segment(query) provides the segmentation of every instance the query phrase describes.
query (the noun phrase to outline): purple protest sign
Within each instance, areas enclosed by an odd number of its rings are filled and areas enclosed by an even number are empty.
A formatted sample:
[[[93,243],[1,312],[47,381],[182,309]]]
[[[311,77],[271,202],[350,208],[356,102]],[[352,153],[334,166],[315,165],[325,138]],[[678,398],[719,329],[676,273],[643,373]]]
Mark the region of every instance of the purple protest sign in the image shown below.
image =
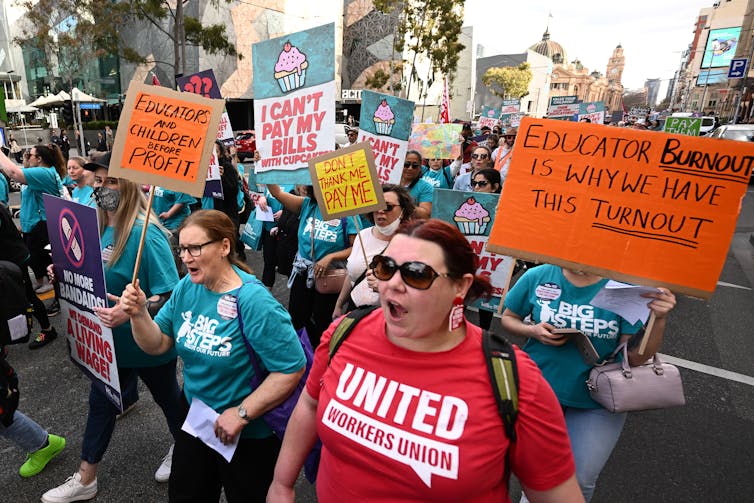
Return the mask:
[[[62,312],[67,318],[66,336],[69,343],[71,360],[98,386],[113,403],[122,410],[122,404],[113,337],[111,329],[103,326],[94,313],[94,307],[108,307],[96,209],[45,194],[44,203],[46,211],[48,232],[59,290],[59,300]]]
[[[216,99],[222,99],[221,93],[212,69],[208,69],[194,74],[183,77],[177,77],[176,83],[180,91],[193,93],[201,95],[207,98]]]

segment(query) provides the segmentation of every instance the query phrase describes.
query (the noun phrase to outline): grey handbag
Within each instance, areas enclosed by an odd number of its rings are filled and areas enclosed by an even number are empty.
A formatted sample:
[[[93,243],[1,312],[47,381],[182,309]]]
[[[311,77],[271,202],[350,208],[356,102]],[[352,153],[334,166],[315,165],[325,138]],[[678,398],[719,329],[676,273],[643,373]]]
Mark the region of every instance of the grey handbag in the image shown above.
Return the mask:
[[[658,409],[684,405],[685,400],[681,378],[679,371],[674,365],[662,362],[655,353],[652,361],[636,367],[629,367],[627,346],[625,342],[616,349],[611,358],[622,350],[623,358],[621,362],[616,362],[594,367],[586,383],[592,398],[610,412],[623,412]]]

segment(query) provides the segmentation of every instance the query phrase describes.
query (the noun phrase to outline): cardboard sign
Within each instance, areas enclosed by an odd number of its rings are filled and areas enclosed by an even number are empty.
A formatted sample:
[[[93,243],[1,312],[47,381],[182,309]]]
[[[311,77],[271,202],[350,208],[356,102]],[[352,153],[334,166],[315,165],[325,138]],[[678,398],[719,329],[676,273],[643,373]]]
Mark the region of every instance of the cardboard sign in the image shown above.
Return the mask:
[[[217,99],[222,99],[221,92],[212,69],[208,69],[194,74],[183,77],[177,77],[176,83],[179,90],[186,92],[200,95],[206,98]]]
[[[363,90],[362,95],[360,125],[357,142],[367,142],[371,145],[378,173],[380,183],[388,183],[399,184],[402,173],[402,164],[405,159],[414,111],[414,102],[379,93]]]
[[[461,154],[461,143],[462,139],[460,135],[462,128],[462,124],[414,124],[410,136],[408,149],[420,151],[423,159],[457,159]]]
[[[108,176],[125,178],[141,184],[158,185],[178,192],[182,192],[198,197],[203,195],[207,169],[224,105],[223,100],[213,100],[189,93],[183,93],[162,87],[132,82],[128,90],[123,112],[117,129]]]
[[[371,148],[367,141],[320,156],[309,161],[309,168],[319,209],[326,220],[365,213],[386,208]]]
[[[439,189],[435,189],[433,199],[433,217],[446,221],[457,227],[466,238],[477,256],[479,261],[476,274],[487,278],[493,284],[492,297],[488,299],[478,299],[472,304],[480,309],[496,312],[502,300],[507,292],[515,261],[512,257],[494,254],[485,249],[495,217],[495,213],[500,194],[462,191]]]
[[[254,104],[254,116],[256,128],[256,144],[262,158],[254,164],[259,183],[311,184],[308,167],[309,160],[335,149],[335,40],[334,23],[253,44],[252,49]]]
[[[59,288],[59,300],[62,314],[66,317],[66,335],[71,359],[118,408],[122,410],[121,395],[113,336],[110,328],[104,326],[94,312],[93,307],[108,307],[108,303],[96,209],[45,194],[44,201],[47,218],[47,227]]]
[[[492,251],[526,259],[543,261],[592,272],[621,281],[650,286],[663,286],[692,296],[710,298],[725,260],[754,162],[754,145],[749,143],[669,134],[580,123],[525,118],[521,125],[488,247]]]
[[[700,131],[702,119],[701,118],[687,117],[666,117],[663,129],[664,132],[694,136],[700,136]]]

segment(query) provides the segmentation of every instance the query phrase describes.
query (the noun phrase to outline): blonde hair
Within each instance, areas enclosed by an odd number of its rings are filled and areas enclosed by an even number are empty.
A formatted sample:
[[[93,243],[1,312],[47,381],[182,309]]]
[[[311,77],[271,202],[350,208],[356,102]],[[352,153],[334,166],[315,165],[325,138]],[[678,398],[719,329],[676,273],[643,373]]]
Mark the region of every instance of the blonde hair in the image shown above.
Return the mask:
[[[119,178],[120,201],[114,215],[113,221],[109,222],[114,230],[114,246],[108,266],[114,265],[122,255],[136,221],[144,222],[147,208],[147,200],[139,185],[127,179]],[[149,223],[158,227],[167,237],[171,233],[160,222],[154,212],[150,210]],[[98,218],[100,235],[102,235],[107,225],[107,220],[101,213]],[[98,208],[98,213],[104,211]]]

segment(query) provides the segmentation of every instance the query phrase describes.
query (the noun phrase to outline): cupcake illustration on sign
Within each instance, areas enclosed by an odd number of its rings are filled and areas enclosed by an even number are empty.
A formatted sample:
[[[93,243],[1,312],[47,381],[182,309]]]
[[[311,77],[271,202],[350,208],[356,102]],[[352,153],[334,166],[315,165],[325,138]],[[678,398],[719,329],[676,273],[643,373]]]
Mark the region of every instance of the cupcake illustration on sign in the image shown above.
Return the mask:
[[[287,93],[304,86],[305,82],[306,72],[308,65],[305,54],[301,53],[298,48],[291,45],[290,42],[286,42],[281,52],[275,65],[275,77],[282,91]]]
[[[471,196],[458,208],[454,214],[454,221],[461,232],[467,235],[483,235],[491,219],[488,211],[478,202]]]
[[[373,119],[377,134],[384,135],[388,135],[391,133],[395,120],[394,113],[387,103],[386,99],[382,99],[380,104],[375,111]]]

